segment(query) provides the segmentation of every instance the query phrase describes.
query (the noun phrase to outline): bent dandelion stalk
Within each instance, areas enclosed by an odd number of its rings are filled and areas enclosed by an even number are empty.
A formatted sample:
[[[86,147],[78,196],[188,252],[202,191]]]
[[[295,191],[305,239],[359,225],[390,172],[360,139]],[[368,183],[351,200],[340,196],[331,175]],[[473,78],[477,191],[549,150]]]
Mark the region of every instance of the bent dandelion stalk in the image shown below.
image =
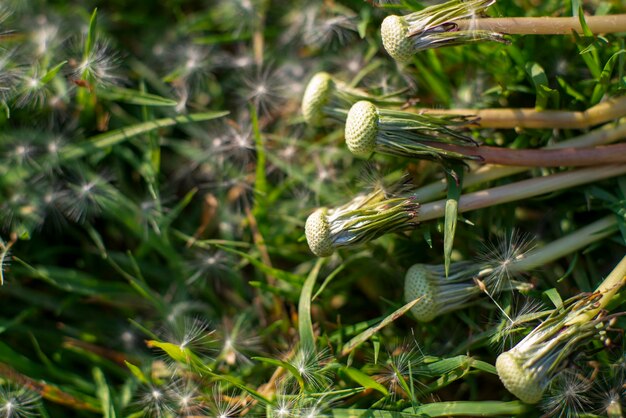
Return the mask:
[[[613,321],[615,316],[606,316],[604,309],[626,280],[626,258],[625,256],[593,294],[582,294],[569,300],[561,307],[552,312],[548,318],[532,331],[512,349],[501,354],[496,361],[496,368],[501,381],[510,392],[526,403],[534,404],[540,401],[550,381],[562,367],[565,360],[588,343],[602,338],[603,334]]]

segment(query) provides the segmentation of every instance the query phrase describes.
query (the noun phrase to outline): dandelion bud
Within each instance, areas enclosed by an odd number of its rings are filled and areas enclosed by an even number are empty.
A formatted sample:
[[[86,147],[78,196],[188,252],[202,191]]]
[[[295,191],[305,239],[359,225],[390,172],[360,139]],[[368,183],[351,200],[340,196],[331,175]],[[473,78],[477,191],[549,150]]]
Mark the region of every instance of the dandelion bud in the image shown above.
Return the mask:
[[[302,101],[301,110],[306,123],[313,125],[319,124],[323,117],[323,107],[327,105],[331,98],[331,95],[334,88],[334,83],[330,74],[324,72],[316,73],[307,86]]]
[[[419,51],[431,48],[456,45],[485,40],[504,42],[502,35],[498,33],[484,30],[479,30],[472,28],[471,20],[495,2],[495,0],[452,0],[445,3],[428,7],[420,11],[403,16],[389,16],[385,18],[381,26],[381,33],[383,44],[389,55],[397,61],[403,63],[410,61],[412,55]],[[468,19],[461,24],[460,19]]]
[[[360,156],[367,156],[374,151],[376,144],[376,137],[378,130],[378,114],[376,106],[367,101],[360,101],[353,105],[348,114],[345,129],[345,139],[348,147],[353,154]]]
[[[378,188],[369,194],[358,196],[346,204],[335,208],[320,208],[310,215],[305,224],[305,234],[309,247],[314,254],[320,257],[330,256],[337,248],[364,243],[376,238],[386,233],[413,227],[416,223],[415,219],[419,205],[410,197],[390,197],[382,188]]]
[[[437,143],[461,145],[475,144],[472,138],[450,128],[465,126],[473,122],[472,117],[459,115],[430,115],[383,109],[368,101],[363,100],[354,104],[348,113],[345,128],[345,138],[348,147],[355,155],[365,157],[376,151],[384,154],[402,156],[412,158],[421,158],[439,161],[447,159],[453,159],[460,160],[481,158],[437,147]]]

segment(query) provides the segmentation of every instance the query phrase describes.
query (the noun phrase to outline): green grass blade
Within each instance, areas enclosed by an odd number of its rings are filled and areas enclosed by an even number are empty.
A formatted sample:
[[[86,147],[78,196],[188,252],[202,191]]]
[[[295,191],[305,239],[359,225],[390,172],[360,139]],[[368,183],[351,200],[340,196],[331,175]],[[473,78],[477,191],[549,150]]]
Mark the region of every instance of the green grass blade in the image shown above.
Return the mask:
[[[301,348],[307,352],[315,352],[315,338],[311,316],[311,303],[314,286],[325,259],[319,258],[307,278],[303,286],[300,297],[298,307],[298,318],[299,332]]]
[[[476,417],[503,416],[520,415],[529,410],[529,406],[519,401],[504,402],[500,401],[458,401],[454,402],[439,402],[422,405],[412,410],[418,416],[438,417],[459,416],[472,416]]]
[[[264,363],[283,368],[289,372],[295,378],[298,383],[302,392],[305,388],[305,383],[302,376],[296,367],[286,362],[276,359],[264,357],[252,357],[252,360],[256,360],[260,361]]]
[[[177,101],[157,95],[135,90],[112,86],[114,87],[108,86],[110,87],[98,89],[96,93],[98,97],[106,100],[126,103],[135,105],[155,107],[172,107],[177,105]]]
[[[348,354],[357,347],[366,341],[383,328],[402,316],[408,311],[417,303],[419,302],[420,298],[418,298],[406,304],[382,320],[381,322],[374,326],[367,329],[349,341],[343,349],[341,354],[344,356]]]
[[[118,414],[117,413],[111,396],[111,392],[103,372],[98,368],[94,368],[92,372],[94,380],[96,384],[97,389],[96,394],[101,403],[103,418],[117,418]]]
[[[116,129],[108,132],[91,137],[84,142],[76,145],[69,145],[60,150],[59,155],[60,160],[65,162],[74,159],[80,158],[91,153],[99,151],[127,140],[133,137],[161,128],[185,123],[200,122],[211,120],[227,115],[230,112],[224,111],[217,111],[185,115],[169,118],[164,118],[138,124],[128,127]]]
[[[444,235],[444,266],[446,278],[448,277],[455,234],[458,221],[458,202],[461,196],[464,168],[462,165],[456,164],[446,172],[448,189],[447,195],[447,200],[445,206]]]
[[[386,396],[389,394],[388,390],[382,385],[366,374],[357,369],[349,367],[346,367],[340,370],[345,373],[349,378],[365,388],[375,390]]]

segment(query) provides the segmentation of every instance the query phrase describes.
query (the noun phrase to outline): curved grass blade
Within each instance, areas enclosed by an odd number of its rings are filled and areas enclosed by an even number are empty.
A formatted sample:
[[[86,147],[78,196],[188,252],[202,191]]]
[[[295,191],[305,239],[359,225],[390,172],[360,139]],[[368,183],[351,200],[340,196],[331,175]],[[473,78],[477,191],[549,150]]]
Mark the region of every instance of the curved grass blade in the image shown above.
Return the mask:
[[[66,146],[59,151],[59,159],[64,162],[74,159],[82,157],[89,154],[120,143],[128,139],[160,128],[187,123],[207,121],[228,115],[229,111],[215,111],[159,119],[141,123],[128,127],[116,129],[105,133],[94,136],[79,144]]]

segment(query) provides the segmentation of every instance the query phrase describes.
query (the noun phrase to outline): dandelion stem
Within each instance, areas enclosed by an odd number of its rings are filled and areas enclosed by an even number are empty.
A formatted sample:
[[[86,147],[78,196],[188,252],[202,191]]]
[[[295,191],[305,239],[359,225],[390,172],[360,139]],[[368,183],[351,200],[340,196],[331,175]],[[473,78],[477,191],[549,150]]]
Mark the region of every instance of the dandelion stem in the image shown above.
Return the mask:
[[[423,141],[425,145],[465,155],[481,157],[484,163],[505,165],[537,167],[585,166],[626,163],[626,144],[620,144],[588,148],[535,149],[513,149],[487,146],[473,147],[453,144],[439,143],[431,143]]]
[[[544,147],[548,149],[571,148],[575,147],[580,148],[608,144],[626,137],[626,123],[615,127],[611,124],[607,125],[588,133],[557,143]],[[495,165],[486,165],[479,168],[475,171],[465,176],[463,184],[464,188],[516,174],[521,173],[529,169],[529,167],[503,166]],[[414,193],[418,198],[419,201],[424,202],[445,196],[446,190],[446,179],[441,180],[419,188]]]
[[[551,35],[567,35],[573,32],[583,33],[579,17],[505,17],[503,18],[490,18],[468,19],[458,20],[457,23],[459,31],[472,30],[479,30],[495,32],[506,34]],[[615,15],[597,16],[586,16],[584,20],[593,34],[606,33],[626,32],[626,14],[613,14]]]
[[[551,242],[543,247],[532,251],[522,258],[511,262],[510,271],[528,271],[541,266],[547,263],[578,250],[596,241],[612,234],[617,228],[617,221],[615,216],[611,215],[594,222],[566,236]]]
[[[525,180],[510,184],[467,194],[462,196],[459,201],[459,213],[462,213],[495,205],[533,197],[563,189],[597,181],[626,173],[626,165],[613,165],[602,167],[596,167],[555,174],[548,176]],[[446,199],[423,204],[419,210],[418,221],[426,221],[444,217]]]
[[[576,315],[567,321],[566,325],[570,325],[587,322],[594,318],[598,313],[601,310],[611,301],[613,297],[626,282],[626,256],[625,255],[618,264],[600,285],[595,290],[601,294],[600,298],[596,303],[594,309],[588,310]]]
[[[583,129],[626,116],[626,96],[616,98],[612,98],[582,111],[537,110],[533,108],[500,108],[478,109],[431,109],[415,108],[406,110],[424,114],[473,116],[477,118],[475,125],[481,128],[496,128],[505,129],[520,128],[543,129]]]

